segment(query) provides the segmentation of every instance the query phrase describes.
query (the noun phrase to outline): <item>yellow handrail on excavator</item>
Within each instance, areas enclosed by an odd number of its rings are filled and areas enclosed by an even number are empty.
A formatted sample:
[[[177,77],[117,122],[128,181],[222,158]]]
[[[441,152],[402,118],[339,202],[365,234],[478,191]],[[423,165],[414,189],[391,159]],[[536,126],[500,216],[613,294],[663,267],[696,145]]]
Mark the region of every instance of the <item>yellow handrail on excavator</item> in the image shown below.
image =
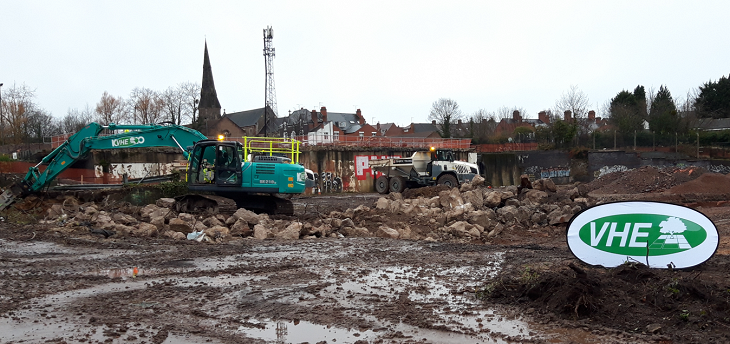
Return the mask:
[[[301,141],[285,138],[259,137],[243,137],[243,141],[244,159],[248,159],[248,155],[256,153],[265,154],[271,156],[275,154],[283,154],[288,156],[291,160],[291,164],[298,164],[299,162],[300,147]]]

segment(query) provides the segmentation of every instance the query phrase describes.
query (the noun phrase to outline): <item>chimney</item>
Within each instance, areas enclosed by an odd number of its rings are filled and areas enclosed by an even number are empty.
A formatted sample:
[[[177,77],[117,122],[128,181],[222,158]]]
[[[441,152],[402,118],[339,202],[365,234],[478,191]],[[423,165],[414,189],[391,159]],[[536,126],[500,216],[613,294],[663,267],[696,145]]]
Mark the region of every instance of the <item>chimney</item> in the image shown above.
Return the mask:
[[[360,125],[364,125],[365,124],[365,120],[361,113],[361,110],[359,109],[356,110],[356,115],[358,118]]]
[[[436,120],[432,120],[432,125],[436,125]]]
[[[572,112],[570,110],[566,110],[564,113],[564,121],[569,122],[572,120]]]
[[[549,116],[547,115],[546,111],[543,110],[538,113],[538,116],[539,120],[546,124],[549,124],[550,122]]]
[[[322,122],[325,123],[327,122],[327,111],[326,107],[321,107],[322,118]]]
[[[376,128],[379,132],[381,130],[381,126],[378,120],[376,127]]]
[[[319,121],[318,120],[318,116],[316,110],[312,110],[311,113],[311,119],[313,123],[314,128],[315,127],[317,126]]]
[[[588,119],[591,121],[595,121],[596,117],[595,116],[595,111],[592,110],[588,112]]]
[[[462,124],[462,120],[460,119],[459,118],[457,122],[459,126],[460,125]]]
[[[513,121],[518,123],[522,122],[522,117],[520,116],[520,112],[518,110],[514,110],[513,113]]]

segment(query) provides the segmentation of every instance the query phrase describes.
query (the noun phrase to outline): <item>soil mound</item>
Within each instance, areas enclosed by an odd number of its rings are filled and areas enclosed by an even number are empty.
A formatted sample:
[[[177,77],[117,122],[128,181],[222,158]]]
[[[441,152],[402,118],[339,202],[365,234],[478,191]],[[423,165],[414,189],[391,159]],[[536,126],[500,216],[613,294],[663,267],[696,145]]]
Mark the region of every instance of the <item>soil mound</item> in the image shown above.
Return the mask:
[[[651,166],[645,166],[640,168],[627,171],[610,173],[587,184],[588,188],[595,194],[631,194],[661,192],[676,186],[693,180],[706,173],[705,169],[696,167],[680,169],[681,168],[658,168]]]
[[[730,193],[730,176],[717,173],[704,173],[696,179],[687,182],[677,186],[672,187],[669,191],[676,194],[687,194],[691,193],[696,194],[726,194]]]
[[[441,191],[448,190],[450,187],[443,185],[437,185],[433,186],[424,187],[416,188],[412,188],[406,189],[403,193],[403,198],[410,199],[415,199],[419,197],[430,198],[438,196]]]
[[[531,270],[527,267],[510,271],[504,271],[480,293],[482,299],[511,304],[519,303],[537,310],[539,314],[545,314],[569,320],[589,319],[593,323],[600,323],[623,331],[656,332],[681,340],[684,331],[702,324],[716,322],[727,324],[730,313],[730,304],[727,297],[728,292],[724,282],[705,278],[697,278],[702,271],[682,271],[663,269],[651,269],[640,263],[628,263],[612,269],[586,266],[577,267],[571,263],[558,268],[540,270]]]

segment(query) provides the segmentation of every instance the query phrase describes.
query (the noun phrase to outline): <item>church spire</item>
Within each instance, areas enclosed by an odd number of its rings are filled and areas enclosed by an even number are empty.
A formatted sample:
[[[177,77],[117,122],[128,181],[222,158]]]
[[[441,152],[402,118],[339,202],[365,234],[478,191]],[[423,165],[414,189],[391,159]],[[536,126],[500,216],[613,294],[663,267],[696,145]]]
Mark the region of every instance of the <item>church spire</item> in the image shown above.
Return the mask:
[[[200,100],[199,106],[200,116],[201,119],[216,119],[220,118],[220,112],[221,106],[216,93],[207,46],[207,39],[205,43],[204,56],[203,74],[202,78]]]

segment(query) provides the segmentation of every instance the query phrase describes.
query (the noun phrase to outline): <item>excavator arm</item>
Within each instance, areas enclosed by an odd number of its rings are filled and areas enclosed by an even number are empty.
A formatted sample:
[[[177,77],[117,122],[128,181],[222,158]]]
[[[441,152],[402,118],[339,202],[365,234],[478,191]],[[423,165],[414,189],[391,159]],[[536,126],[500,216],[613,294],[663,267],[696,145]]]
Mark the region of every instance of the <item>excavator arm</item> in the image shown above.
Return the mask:
[[[159,124],[139,125],[121,125],[111,124],[104,126],[97,123],[91,123],[70,137],[35,166],[30,168],[24,179],[7,189],[4,193],[0,194],[0,210],[4,209],[14,201],[16,197],[25,195],[42,190],[62,172],[76,161],[82,158],[91,150],[104,150],[128,148],[163,147],[178,147],[187,160],[189,153],[187,147],[194,145],[198,141],[207,139],[204,135],[192,129],[177,125],[163,125]],[[99,136],[105,128],[111,131],[124,130],[123,133],[104,136]],[[41,172],[38,167],[42,164],[47,164],[46,168]]]

